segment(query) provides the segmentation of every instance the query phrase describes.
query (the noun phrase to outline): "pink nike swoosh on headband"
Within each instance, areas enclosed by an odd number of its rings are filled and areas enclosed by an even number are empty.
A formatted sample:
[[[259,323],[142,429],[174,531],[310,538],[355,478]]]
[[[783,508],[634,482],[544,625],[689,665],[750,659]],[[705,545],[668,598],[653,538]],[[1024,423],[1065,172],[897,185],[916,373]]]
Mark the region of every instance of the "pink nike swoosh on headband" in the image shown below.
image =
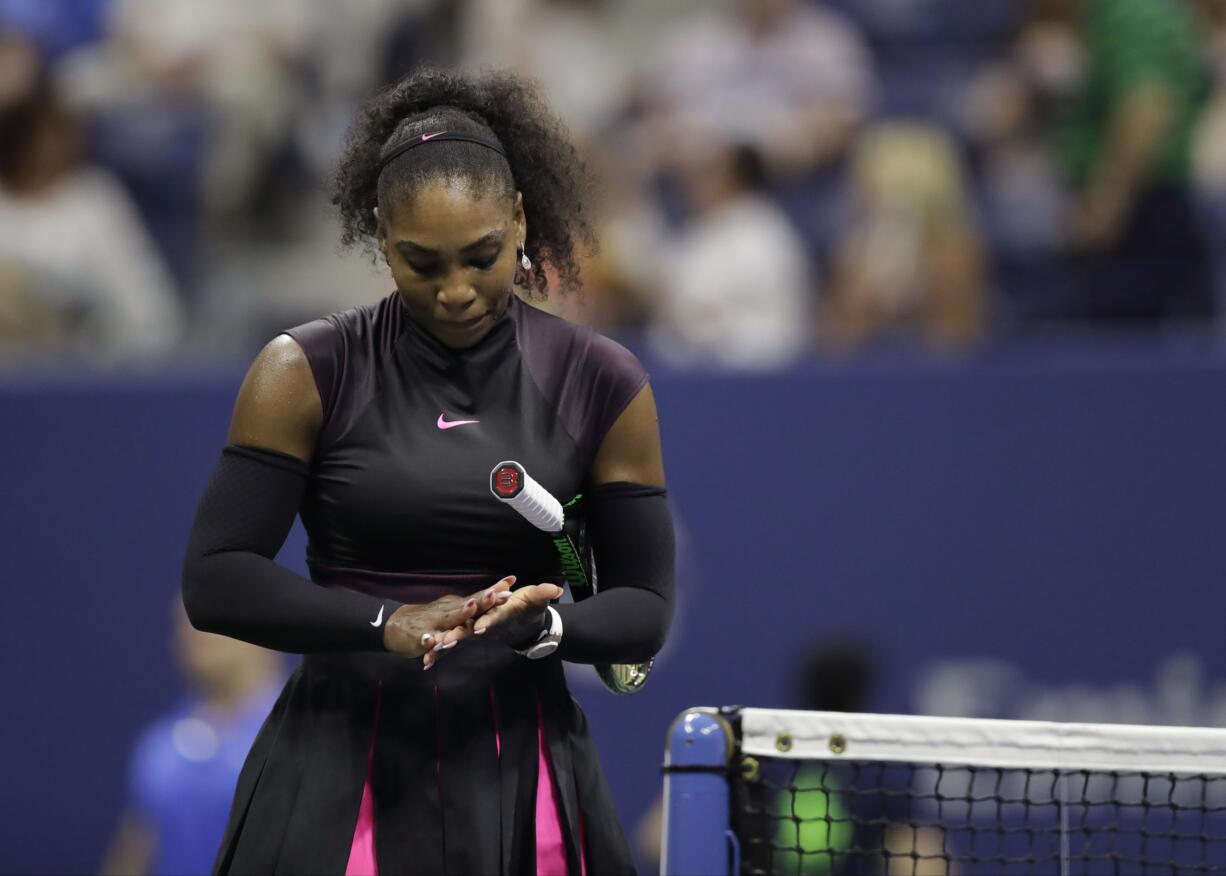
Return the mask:
[[[449,422],[445,420],[445,414],[440,413],[436,425],[441,430],[445,430],[464,425],[480,423],[480,421],[475,419],[469,420],[459,420]]]
[[[422,141],[427,141],[442,134],[446,133],[446,131],[440,131],[420,136]]]

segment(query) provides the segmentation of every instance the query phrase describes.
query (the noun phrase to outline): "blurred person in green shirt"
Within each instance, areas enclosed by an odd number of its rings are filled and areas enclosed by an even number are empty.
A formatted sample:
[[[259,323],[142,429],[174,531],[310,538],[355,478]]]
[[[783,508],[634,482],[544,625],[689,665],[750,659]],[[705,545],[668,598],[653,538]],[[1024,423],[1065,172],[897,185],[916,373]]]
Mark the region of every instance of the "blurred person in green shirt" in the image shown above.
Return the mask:
[[[1085,53],[1084,80],[1057,134],[1057,152],[1075,197],[1068,235],[1079,266],[1081,297],[1076,315],[1096,321],[1129,323],[1211,319],[1214,311],[1208,249],[1198,223],[1191,181],[1191,149],[1194,131],[1206,98],[1207,80],[1195,24],[1185,3],[1174,0],[1074,0]]]
[[[783,876],[824,876],[841,871],[856,860],[848,856],[856,841],[856,815],[843,797],[840,774],[823,761],[799,761],[786,784],[765,802],[773,832],[768,870]],[[796,667],[803,708],[816,711],[857,712],[864,710],[873,684],[875,661],[870,646],[852,638],[821,642],[804,656]]]

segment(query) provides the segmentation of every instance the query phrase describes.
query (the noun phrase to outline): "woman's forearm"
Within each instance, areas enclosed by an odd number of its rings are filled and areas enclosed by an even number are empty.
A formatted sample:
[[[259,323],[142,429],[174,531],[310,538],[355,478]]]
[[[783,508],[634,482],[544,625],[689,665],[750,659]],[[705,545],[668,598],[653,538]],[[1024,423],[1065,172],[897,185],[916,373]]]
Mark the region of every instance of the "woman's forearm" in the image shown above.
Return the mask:
[[[646,661],[662,648],[672,618],[674,598],[675,539],[670,509],[663,488],[626,483],[600,485],[589,492],[589,531],[598,572],[599,593],[583,602],[556,606],[563,622],[563,634],[558,654],[567,661],[587,663],[629,663]]]
[[[572,662],[592,664],[631,663],[645,662],[655,655],[664,644],[672,614],[672,603],[653,591],[624,587],[605,591],[580,603],[554,606],[562,618],[564,633],[557,652],[562,659]]]
[[[200,502],[184,562],[181,590],[189,619],[198,629],[230,636],[262,646],[295,653],[383,649],[383,625],[400,603],[346,590],[324,588],[273,562],[284,542],[305,492],[306,466],[298,460],[270,451],[251,448],[227,447]]]

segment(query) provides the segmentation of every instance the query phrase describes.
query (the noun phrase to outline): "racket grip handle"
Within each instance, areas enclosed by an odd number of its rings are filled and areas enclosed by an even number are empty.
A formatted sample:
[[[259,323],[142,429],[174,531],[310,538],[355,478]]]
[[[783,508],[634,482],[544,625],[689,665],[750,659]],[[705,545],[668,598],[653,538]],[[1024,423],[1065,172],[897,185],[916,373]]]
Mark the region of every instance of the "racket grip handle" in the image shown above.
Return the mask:
[[[564,512],[560,501],[528,474],[519,463],[512,461],[502,461],[492,470],[490,478],[490,490],[499,500],[512,507],[529,522],[540,530],[553,535],[561,532],[564,526]]]

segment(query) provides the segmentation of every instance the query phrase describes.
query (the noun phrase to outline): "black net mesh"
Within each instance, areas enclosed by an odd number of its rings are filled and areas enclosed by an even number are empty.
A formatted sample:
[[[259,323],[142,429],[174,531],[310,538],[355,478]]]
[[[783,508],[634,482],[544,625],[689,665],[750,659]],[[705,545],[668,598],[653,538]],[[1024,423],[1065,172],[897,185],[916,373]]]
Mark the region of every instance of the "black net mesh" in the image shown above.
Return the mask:
[[[1128,772],[1067,771],[742,757],[733,783],[734,828],[740,842],[743,873],[812,876],[832,874],[1163,874],[1226,873],[1226,777]]]

